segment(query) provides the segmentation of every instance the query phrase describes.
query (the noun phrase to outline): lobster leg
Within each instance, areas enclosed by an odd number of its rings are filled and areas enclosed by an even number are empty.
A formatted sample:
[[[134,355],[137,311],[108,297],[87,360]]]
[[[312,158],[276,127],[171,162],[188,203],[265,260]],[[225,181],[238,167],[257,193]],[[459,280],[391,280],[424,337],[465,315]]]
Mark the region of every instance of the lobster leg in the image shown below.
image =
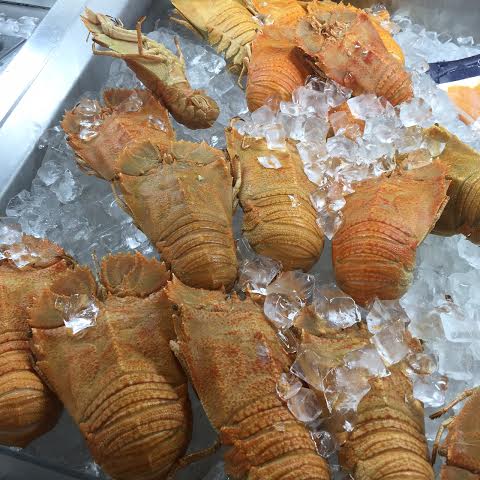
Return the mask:
[[[435,463],[436,459],[440,442],[442,436],[444,431],[445,431],[454,419],[454,417],[452,417],[441,424],[435,438],[432,450],[431,461],[432,467]]]
[[[431,415],[430,416],[431,419],[435,419],[440,417],[442,416],[449,410],[459,403],[472,395],[477,389],[478,388],[471,388],[473,389],[466,390],[455,399],[446,406]]]
[[[143,16],[137,22],[136,26],[137,38],[138,48],[138,52],[141,57],[143,56],[143,43],[141,27],[146,18],[147,17]]]

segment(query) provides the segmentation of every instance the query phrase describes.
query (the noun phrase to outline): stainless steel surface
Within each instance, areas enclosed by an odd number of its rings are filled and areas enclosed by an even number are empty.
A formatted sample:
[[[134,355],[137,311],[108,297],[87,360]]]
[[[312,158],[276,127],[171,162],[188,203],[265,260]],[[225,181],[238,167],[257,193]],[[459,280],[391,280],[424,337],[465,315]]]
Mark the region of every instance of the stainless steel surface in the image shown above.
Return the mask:
[[[3,4],[21,5],[25,6],[45,8],[48,9],[52,7],[56,2],[56,0],[3,0],[0,4],[0,10]]]

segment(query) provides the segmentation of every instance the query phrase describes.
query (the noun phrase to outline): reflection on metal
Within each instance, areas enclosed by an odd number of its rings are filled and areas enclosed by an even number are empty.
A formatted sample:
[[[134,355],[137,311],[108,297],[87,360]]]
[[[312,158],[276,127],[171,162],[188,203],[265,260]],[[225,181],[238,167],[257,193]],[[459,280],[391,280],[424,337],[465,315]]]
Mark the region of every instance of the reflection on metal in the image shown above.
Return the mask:
[[[23,44],[26,40],[24,38],[11,36],[7,35],[0,35],[0,60],[4,59],[8,55]]]
[[[27,6],[34,7],[47,8],[51,8],[56,2],[56,0],[5,0],[1,0],[1,4],[9,4]]]

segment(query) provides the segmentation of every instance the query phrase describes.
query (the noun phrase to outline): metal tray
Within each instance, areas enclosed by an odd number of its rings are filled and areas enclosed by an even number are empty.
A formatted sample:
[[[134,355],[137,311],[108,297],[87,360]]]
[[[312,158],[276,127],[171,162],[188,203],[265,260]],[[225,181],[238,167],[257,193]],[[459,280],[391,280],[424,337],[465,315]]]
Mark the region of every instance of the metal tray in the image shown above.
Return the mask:
[[[122,18],[127,27],[132,27],[137,18],[145,14],[148,20],[144,27],[146,32],[153,28],[153,22],[169,9],[169,0],[95,0],[78,2],[74,0],[58,0],[45,17],[35,32],[0,77],[0,212],[0,216],[4,215],[6,204],[10,198],[24,188],[29,188],[42,159],[44,153],[36,148],[39,138],[46,129],[58,123],[65,109],[73,105],[74,101],[85,91],[98,90],[107,76],[110,65],[109,59],[93,57],[89,44],[85,42],[86,32],[78,17],[86,6]],[[0,446],[0,480],[36,479],[57,480],[79,478],[95,478],[87,472],[75,468],[75,456],[79,455],[78,463],[82,463],[86,450],[83,439],[70,418],[65,413],[56,428],[33,443],[23,451]],[[478,35],[476,28],[480,14],[475,0],[386,0],[385,2],[392,10],[407,9],[415,20],[436,31],[447,31],[456,35]],[[212,464],[200,462],[182,478],[197,479],[203,478]],[[195,429],[208,430],[206,418],[197,415]],[[378,0],[350,0],[354,4],[365,7],[379,2]],[[204,439],[209,442],[215,435],[210,431],[210,440]]]

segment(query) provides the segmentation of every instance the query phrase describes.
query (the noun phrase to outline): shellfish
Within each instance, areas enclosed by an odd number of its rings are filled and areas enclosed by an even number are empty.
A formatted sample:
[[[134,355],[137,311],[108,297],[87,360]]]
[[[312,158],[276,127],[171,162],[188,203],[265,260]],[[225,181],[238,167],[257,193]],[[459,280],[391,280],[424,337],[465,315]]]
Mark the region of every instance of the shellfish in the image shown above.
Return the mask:
[[[248,297],[245,301],[240,301],[235,294],[228,299],[224,293],[193,289],[184,285],[175,278],[168,284],[167,295],[174,305],[175,312],[174,321],[177,340],[173,345],[174,351],[187,371],[212,424],[219,432],[222,443],[229,449],[225,452],[226,472],[232,479],[267,479],[285,480],[293,478],[300,480],[307,479],[328,480],[330,476],[327,462],[315,452],[315,447],[306,427],[297,421],[276,395],[276,381],[281,372],[288,371],[290,361],[278,342],[275,332],[264,316],[261,308]]]
[[[341,444],[338,458],[342,467],[351,473],[356,480],[373,480],[414,478],[420,480],[434,480],[434,473],[428,461],[428,451],[424,427],[424,409],[421,402],[413,398],[413,389],[412,384],[406,373],[406,365],[404,361],[389,367],[390,372],[389,376],[370,378],[369,383],[370,388],[357,405],[356,411],[344,411],[344,406],[340,411],[353,416],[353,428],[349,431],[339,431],[334,418],[326,420],[327,428],[336,435]],[[329,372],[342,365],[346,355],[370,345],[370,334],[362,323],[345,329],[339,329],[329,326],[325,320],[309,306],[296,321],[295,327],[300,331],[301,348],[314,353],[319,362],[314,368],[311,378],[316,379],[320,371]],[[331,405],[335,411],[337,402],[342,402],[343,391],[335,387],[336,398]],[[315,387],[320,398],[324,398],[325,381]],[[305,374],[309,375],[308,366],[303,365]],[[416,349],[420,347],[412,341]],[[317,381],[309,380],[313,385]]]
[[[416,249],[433,227],[440,216],[448,200],[446,193],[449,183],[445,178],[445,169],[438,160],[430,165],[406,172],[396,171],[389,177],[374,178],[354,185],[355,192],[346,197],[346,204],[343,211],[345,221],[334,237],[332,244],[333,264],[338,285],[344,291],[353,297],[356,302],[365,305],[376,297],[380,299],[395,299],[404,294],[411,282],[415,263]]]
[[[89,168],[113,184],[120,204],[133,218],[136,224],[150,239],[174,273],[184,282],[192,286],[212,289],[232,286],[236,277],[237,262],[232,229],[232,220],[235,196],[230,168],[222,152],[207,145],[171,140],[172,132],[168,122],[164,122],[164,129],[150,128],[148,118],[152,110],[147,102],[142,110],[135,112],[123,112],[116,108],[104,110],[103,122],[97,129],[95,138],[90,141],[81,140],[71,125],[75,124],[72,116],[76,110],[66,114],[63,124],[70,144],[78,155],[78,162],[82,168]],[[115,92],[109,92],[107,97],[119,97]]]
[[[60,403],[38,375],[33,366],[29,344],[28,310],[39,291],[47,287],[71,267],[71,262],[62,249],[51,242],[24,235],[21,242],[0,248],[0,252],[5,256],[0,262],[0,444],[23,447],[39,436],[53,428],[59,416],[61,409]],[[22,268],[16,265],[11,256],[21,258]]]
[[[32,345],[37,367],[47,379],[83,433],[94,459],[107,473],[119,480],[143,480],[164,478],[172,466],[185,451],[190,437],[191,421],[186,379],[169,348],[169,341],[174,337],[171,306],[163,288],[169,277],[169,273],[163,264],[154,259],[148,260],[140,255],[120,254],[104,258],[101,267],[102,287],[97,287],[94,277],[87,268],[77,267],[59,278],[41,294],[31,310],[29,322],[33,332]],[[87,310],[98,310],[97,318],[93,325],[76,333],[72,323],[81,320]]]
[[[97,44],[107,48],[107,50],[99,50],[93,47],[94,54],[110,56],[123,59],[136,75],[152,93],[164,103],[171,114],[177,121],[192,129],[210,128],[219,115],[218,105],[202,91],[191,89],[185,74],[185,60],[177,43],[178,56],[174,54],[164,46],[141,34],[141,28],[142,18],[137,24],[136,31],[124,29],[120,21],[86,8],[82,20],[88,30],[92,35],[93,45]]]
[[[468,399],[459,414],[446,420],[439,429],[432,453],[432,463],[435,462],[437,452],[446,458],[446,464],[441,467],[441,480],[478,480],[480,476],[480,449],[479,434],[480,428],[478,416],[478,410],[480,403],[480,388],[477,387],[466,391],[451,403],[431,416],[432,419],[440,417],[461,401]],[[444,429],[448,429],[448,434],[439,449],[439,445]]]
[[[226,130],[227,148],[230,157],[236,168],[237,175],[241,180],[239,199],[244,212],[243,231],[252,248],[258,253],[278,260],[282,263],[285,270],[299,269],[308,270],[320,256],[323,248],[323,235],[316,221],[316,214],[310,202],[310,195],[317,187],[306,178],[301,160],[294,144],[288,141],[284,150],[275,150],[273,154],[279,163],[279,168],[266,168],[260,164],[259,158],[272,155],[272,151],[268,149],[265,139],[243,136],[232,126]]]
[[[342,8],[331,12],[314,12],[301,19],[298,24],[296,32],[298,45],[312,61],[316,69],[322,74],[342,85],[353,90],[354,95],[365,93],[375,93],[378,97],[383,96],[393,105],[409,100],[413,95],[411,78],[400,61],[389,53],[373,23],[364,11],[357,12],[346,8]]]
[[[446,176],[450,183],[448,194],[450,199],[441,216],[435,225],[434,232],[443,235],[463,234],[471,241],[476,244],[480,244],[480,153],[462,142],[459,138],[452,134],[442,127],[434,126],[425,131],[426,138],[445,144],[445,148],[438,158],[444,165],[446,169]]]

